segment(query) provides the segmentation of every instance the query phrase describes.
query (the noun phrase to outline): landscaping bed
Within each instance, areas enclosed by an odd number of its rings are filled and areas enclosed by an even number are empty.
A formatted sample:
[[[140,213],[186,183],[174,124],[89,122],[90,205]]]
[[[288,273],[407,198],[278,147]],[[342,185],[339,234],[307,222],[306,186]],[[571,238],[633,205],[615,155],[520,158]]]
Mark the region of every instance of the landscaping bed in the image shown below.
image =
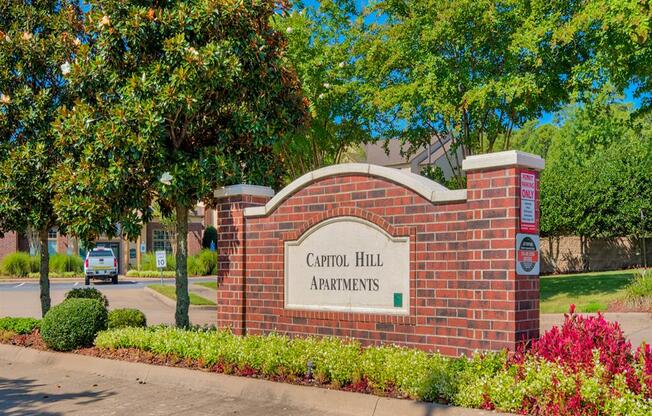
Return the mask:
[[[390,346],[363,347],[355,341],[332,338],[290,338],[274,334],[262,336],[236,336],[229,332],[203,328],[184,330],[162,326],[143,328],[122,328],[98,332],[94,346],[75,350],[77,354],[151,364],[178,367],[387,396],[437,402],[472,408],[492,409],[523,414],[550,415],[652,415],[652,350],[645,344],[634,351],[617,324],[606,321],[601,315],[586,317],[572,313],[567,315],[563,327],[550,330],[528,348],[512,354],[504,352],[477,353],[472,357],[450,358],[413,349]],[[27,334],[0,337],[0,342],[46,350],[36,325],[33,331]]]

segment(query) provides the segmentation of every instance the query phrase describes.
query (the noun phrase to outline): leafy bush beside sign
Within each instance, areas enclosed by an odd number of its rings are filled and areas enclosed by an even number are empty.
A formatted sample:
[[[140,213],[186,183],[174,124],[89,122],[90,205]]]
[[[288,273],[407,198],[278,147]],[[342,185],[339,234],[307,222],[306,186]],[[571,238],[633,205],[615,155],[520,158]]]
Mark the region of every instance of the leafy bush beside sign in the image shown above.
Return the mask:
[[[413,349],[390,346],[362,348],[358,342],[331,338],[291,338],[275,334],[264,336],[237,336],[227,331],[184,330],[165,327],[119,329],[99,332],[94,345],[102,349],[134,348],[165,356],[194,360],[204,367],[230,373],[261,376],[274,379],[297,380],[313,379],[318,382],[352,390],[365,391],[470,407],[539,415],[652,415],[652,350],[645,344],[634,352],[617,324],[606,321],[603,317],[584,317],[569,313],[562,328],[555,328],[545,334],[527,351],[520,351],[510,357],[505,353],[478,353],[471,357],[450,358]]]

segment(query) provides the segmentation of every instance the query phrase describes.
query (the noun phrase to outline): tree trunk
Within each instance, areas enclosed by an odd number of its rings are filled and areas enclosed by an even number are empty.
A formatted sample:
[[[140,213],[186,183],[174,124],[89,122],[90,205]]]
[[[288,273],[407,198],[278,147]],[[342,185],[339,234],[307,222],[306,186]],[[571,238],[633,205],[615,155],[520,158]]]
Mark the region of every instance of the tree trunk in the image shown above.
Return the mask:
[[[48,230],[45,229],[40,231],[40,284],[40,296],[42,315],[43,317],[47,313],[51,305],[49,274],[49,259],[48,236]]]
[[[26,236],[28,240],[29,248],[31,256],[37,256],[40,252],[40,231],[35,229],[31,226],[28,226],[27,229]]]
[[[188,250],[187,246],[188,224],[188,208],[177,202],[176,209],[176,231],[177,235],[176,242],[176,298],[177,296],[175,318],[176,326],[182,328],[186,328],[190,326],[188,311],[189,311],[189,304],[187,260]]]

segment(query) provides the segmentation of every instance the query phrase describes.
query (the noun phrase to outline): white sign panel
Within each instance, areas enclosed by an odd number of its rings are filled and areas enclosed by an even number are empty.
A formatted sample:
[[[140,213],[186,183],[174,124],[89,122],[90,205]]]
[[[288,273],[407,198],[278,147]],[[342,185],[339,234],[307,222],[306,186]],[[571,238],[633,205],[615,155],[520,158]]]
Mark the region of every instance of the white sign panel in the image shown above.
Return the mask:
[[[156,262],[157,268],[162,269],[166,267],[167,266],[166,259],[166,252],[164,251],[156,251],[155,254],[156,258]]]
[[[540,253],[539,236],[535,234],[524,234],[518,233],[516,236],[516,273],[522,275],[540,275]]]
[[[354,217],[338,217],[321,222],[308,231],[297,241],[289,241],[285,243],[285,307],[291,309],[391,314],[404,315],[409,314],[409,304],[410,246],[409,237],[392,237],[373,223]]]

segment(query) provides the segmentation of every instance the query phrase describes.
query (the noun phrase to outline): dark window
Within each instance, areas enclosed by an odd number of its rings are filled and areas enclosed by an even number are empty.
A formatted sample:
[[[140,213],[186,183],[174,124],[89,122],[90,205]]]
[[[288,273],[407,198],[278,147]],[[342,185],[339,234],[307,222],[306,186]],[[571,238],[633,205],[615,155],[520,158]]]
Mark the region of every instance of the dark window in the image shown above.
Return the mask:
[[[90,252],[90,257],[108,257],[113,256],[112,252],[108,250],[95,250]]]

